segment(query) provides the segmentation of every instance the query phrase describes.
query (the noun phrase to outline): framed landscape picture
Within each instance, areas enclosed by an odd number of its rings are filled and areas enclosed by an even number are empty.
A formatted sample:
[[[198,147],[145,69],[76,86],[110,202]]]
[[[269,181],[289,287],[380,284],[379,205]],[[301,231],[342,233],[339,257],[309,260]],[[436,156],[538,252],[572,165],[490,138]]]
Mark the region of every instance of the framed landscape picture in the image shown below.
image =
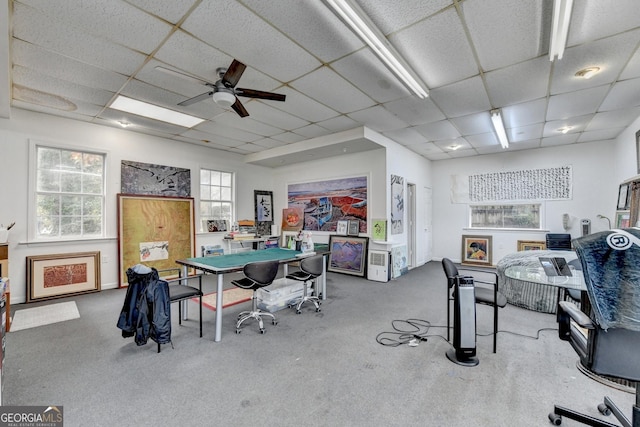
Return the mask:
[[[492,266],[492,236],[478,236],[462,235],[462,264],[485,266]]]
[[[94,252],[72,253],[50,255],[26,256],[27,266],[27,303],[100,291],[101,287],[100,262],[100,251]]]
[[[546,249],[546,245],[545,241],[534,241],[522,240],[518,240],[517,243],[517,250],[519,251],[534,250],[544,250]]]
[[[368,237],[342,236],[330,235],[329,248],[330,252],[329,256],[328,271],[341,273],[364,277],[366,273],[366,258],[368,242]]]

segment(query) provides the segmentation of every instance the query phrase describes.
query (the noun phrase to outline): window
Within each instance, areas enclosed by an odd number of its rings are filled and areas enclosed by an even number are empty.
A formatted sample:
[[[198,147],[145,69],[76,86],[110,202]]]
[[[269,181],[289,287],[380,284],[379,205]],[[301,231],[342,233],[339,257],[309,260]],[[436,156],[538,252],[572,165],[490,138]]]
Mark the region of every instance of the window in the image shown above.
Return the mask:
[[[102,237],[104,228],[105,186],[104,182],[105,158],[104,154],[42,146],[35,146],[35,227],[34,238],[39,239],[56,239]]]
[[[231,173],[205,169],[201,169],[200,174],[200,218],[203,224],[207,220],[226,220],[228,225],[231,226],[233,219],[233,174]]]
[[[516,229],[541,229],[541,217],[540,212],[541,208],[540,204],[507,204],[503,205],[474,205],[470,206],[470,224],[472,228],[493,228]]]

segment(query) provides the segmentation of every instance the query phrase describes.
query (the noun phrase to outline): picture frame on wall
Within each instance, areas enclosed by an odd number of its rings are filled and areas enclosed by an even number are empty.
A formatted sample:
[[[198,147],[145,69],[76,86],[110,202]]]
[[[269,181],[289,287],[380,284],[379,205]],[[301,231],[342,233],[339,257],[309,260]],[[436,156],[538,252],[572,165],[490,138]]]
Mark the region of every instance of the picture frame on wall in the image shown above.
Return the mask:
[[[372,239],[378,241],[386,241],[387,237],[387,223],[386,219],[373,219],[372,234]]]
[[[273,211],[273,193],[269,191],[254,190],[255,214],[256,233],[261,236],[269,235],[271,232],[271,227],[274,218]]]
[[[27,268],[27,303],[83,294],[101,291],[100,260],[100,251],[71,253],[48,255],[26,256]]]
[[[349,220],[339,220],[338,222],[337,220],[336,233],[339,235],[344,236],[348,235],[349,224]]]
[[[619,190],[617,206],[617,210],[628,210],[630,201],[630,193],[629,189],[630,185],[629,183],[624,183],[619,186]]]
[[[364,277],[366,273],[366,269],[368,237],[343,236],[331,235],[329,242],[329,259],[327,271],[347,274]]]
[[[462,235],[462,264],[482,266],[492,266],[492,236],[480,236]]]
[[[544,241],[536,241],[522,240],[518,240],[517,243],[517,251],[540,250],[545,250],[546,248],[546,242]]]
[[[349,220],[348,223],[348,228],[347,235],[352,236],[357,236],[359,235],[359,231],[360,223],[358,220]]]
[[[638,130],[635,135],[636,139],[636,147],[637,165],[637,174],[640,175],[640,130]]]

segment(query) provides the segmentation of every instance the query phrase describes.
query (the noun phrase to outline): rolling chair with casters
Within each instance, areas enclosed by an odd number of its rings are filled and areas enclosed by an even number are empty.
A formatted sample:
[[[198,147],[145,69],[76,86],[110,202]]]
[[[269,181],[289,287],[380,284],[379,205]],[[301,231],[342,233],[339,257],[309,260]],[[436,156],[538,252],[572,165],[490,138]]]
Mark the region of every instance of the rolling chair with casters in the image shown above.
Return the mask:
[[[238,280],[233,280],[231,283],[235,286],[244,289],[249,289],[253,290],[252,301],[252,309],[249,311],[244,311],[239,314],[236,326],[236,334],[241,333],[241,325],[246,321],[250,319],[258,320],[260,331],[263,335],[266,332],[262,317],[271,317],[273,326],[278,324],[274,315],[268,312],[265,312],[257,308],[257,290],[263,287],[270,286],[278,273],[279,267],[279,261],[265,261],[246,264],[243,269],[244,277]]]
[[[558,308],[559,338],[569,342],[579,356],[580,368],[598,375],[635,383],[635,403],[632,408],[632,419],[628,419],[609,397],[604,396],[604,402],[596,406],[602,415],[613,415],[625,427],[640,427],[640,364],[637,359],[640,352],[640,261],[640,247],[634,245],[613,247],[627,238],[628,243],[640,237],[640,231],[626,229],[621,233],[614,231],[600,232],[574,240],[576,251],[583,262],[585,282],[590,304],[589,315],[568,301],[559,301]],[[597,427],[614,427],[618,425],[555,404],[554,411],[548,415],[552,424],[561,425],[563,416],[584,424]],[[606,237],[613,233],[615,234],[611,240]]]
[[[299,270],[287,275],[286,278],[303,282],[303,295],[289,304],[290,307],[296,307],[296,313],[301,315],[301,307],[306,302],[310,302],[314,304],[316,308],[316,312],[320,312],[320,300],[318,296],[312,296],[308,294],[308,284],[316,279],[323,274],[323,255],[317,255],[302,259]],[[316,295],[317,295],[317,284],[316,286]]]
[[[498,285],[497,274],[489,270],[474,269],[463,267],[459,270],[451,260],[447,258],[442,258],[442,264],[447,280],[447,340],[450,341],[451,304],[454,299],[453,291],[456,279],[460,275],[460,271],[474,273],[475,295],[475,300],[476,304],[481,304],[493,307],[494,312],[493,353],[496,353],[497,345],[498,319],[498,308],[506,307],[507,301],[506,297],[498,291]],[[490,276],[493,280],[482,280]]]

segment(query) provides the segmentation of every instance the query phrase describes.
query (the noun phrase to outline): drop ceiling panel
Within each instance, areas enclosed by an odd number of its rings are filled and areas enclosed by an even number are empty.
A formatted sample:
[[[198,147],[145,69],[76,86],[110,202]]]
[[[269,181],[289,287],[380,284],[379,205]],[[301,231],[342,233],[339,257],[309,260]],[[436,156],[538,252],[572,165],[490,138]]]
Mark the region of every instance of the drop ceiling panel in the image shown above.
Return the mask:
[[[600,107],[599,111],[607,111],[624,108],[633,107],[640,105],[640,78],[618,82],[611,90]]]
[[[358,123],[352,119],[346,116],[343,115],[328,119],[321,122],[317,123],[319,125],[333,133],[338,132],[344,131],[358,127]]]
[[[222,123],[204,122],[194,128],[201,132],[205,132],[231,139],[244,142],[250,142],[255,141],[261,138],[259,135],[243,130],[228,126]]]
[[[246,64],[261,70],[268,75],[284,82],[292,80],[309,72],[321,65],[319,61],[271,25],[258,17],[247,8],[237,2],[203,1],[198,7],[186,20],[182,27],[196,37],[213,46],[220,46],[222,51]],[[242,37],[240,31],[250,31],[250,37]]]
[[[349,114],[349,117],[360,123],[362,123],[369,128],[379,132],[403,128],[407,127],[407,124],[381,106],[378,105],[367,109],[355,112]]]
[[[262,123],[282,129],[290,130],[296,129],[308,125],[309,122],[294,116],[286,112],[280,110],[268,104],[273,103],[279,103],[275,101],[262,101],[254,100],[254,101],[243,103],[250,114],[255,119]]]
[[[387,35],[396,32],[432,15],[448,7],[453,7],[453,0],[432,0],[428,1],[420,0],[387,1],[371,0],[358,1],[362,8],[382,32]]]
[[[626,127],[632,123],[636,119],[640,116],[640,107],[629,108],[602,112],[598,112],[588,124],[587,131],[603,130],[611,128],[615,128]]]
[[[581,133],[577,141],[579,142],[602,141],[606,140],[615,139],[619,133],[625,129],[622,127],[619,128],[612,128],[600,130],[592,131],[586,131]]]
[[[294,133],[301,136],[305,139],[308,139],[322,136],[328,133],[326,129],[318,125],[314,124],[310,124],[300,128],[294,129]]]
[[[128,2],[175,25],[189,10],[193,5],[198,3],[198,0],[174,0],[166,2],[160,2],[156,0],[128,0]]]
[[[567,43],[567,46],[571,46],[602,38],[638,27],[640,20],[640,9],[636,0],[615,0],[595,1],[582,0],[578,1],[574,1]]]
[[[506,128],[513,128],[538,123],[544,122],[547,105],[547,98],[542,98],[535,100],[526,102],[502,108],[502,116]]]
[[[540,138],[542,134],[544,126],[541,122],[537,124],[535,124],[512,128],[507,128],[506,130],[508,137],[510,143],[530,140]]]
[[[549,74],[551,66],[548,56],[543,56],[538,58],[513,65],[499,70],[488,72],[485,76],[490,98],[492,105],[503,107],[537,99],[546,96],[549,80]]]
[[[484,111],[490,110],[491,106],[483,83],[480,77],[474,77],[456,83],[435,89],[430,92],[430,96],[434,102],[443,112],[448,117],[456,117]]]
[[[570,144],[575,143],[579,135],[576,133],[572,134],[568,132],[567,134],[563,134],[547,137],[542,138],[541,143],[541,147],[552,146],[566,145]]]
[[[423,80],[429,88],[436,88],[478,74],[478,68],[473,58],[472,51],[454,7],[444,11],[390,36],[390,40]]]
[[[242,118],[233,111],[226,111],[225,113],[217,116],[212,119],[212,123],[216,123],[231,127],[259,135],[268,137],[282,133],[283,129],[264,123],[257,121],[251,116]]]
[[[443,120],[446,118],[442,112],[433,102],[432,98],[420,99],[414,96],[410,96],[394,101],[383,104],[385,108],[402,119],[407,123],[412,126]]]
[[[514,0],[488,0],[481,2],[465,2],[461,3],[462,10],[481,64],[484,71],[495,70],[516,63],[535,58],[548,51],[548,37],[544,33],[545,26],[543,20],[550,15],[544,13],[549,5],[545,2]],[[550,27],[548,22],[546,28]]]
[[[461,136],[460,133],[449,121],[444,120],[437,122],[424,124],[416,127],[415,128],[418,132],[427,138],[427,140],[432,141],[447,139],[453,139]]]
[[[319,122],[339,115],[339,113],[307,96],[305,94],[287,86],[277,90],[278,93],[286,95],[286,102],[274,103],[273,107],[310,122]]]
[[[620,76],[620,80],[625,80],[640,77],[640,50],[636,50],[634,54],[627,64]]]
[[[596,112],[599,106],[609,90],[609,85],[602,86],[558,95],[550,96],[547,114],[547,120],[555,120],[564,119]]]
[[[496,136],[493,132],[486,133],[466,136],[465,138],[473,148],[488,147],[498,147],[502,150],[502,147]]]
[[[428,140],[414,128],[404,128],[402,129],[398,129],[385,132],[383,134],[389,138],[405,146],[425,143]]]
[[[493,127],[490,115],[487,111],[486,112],[478,113],[451,119],[452,122],[463,136],[481,134],[489,132],[493,132]]]
[[[544,126],[543,137],[548,137],[557,136],[559,133],[558,129],[568,126],[572,127],[568,134],[575,134],[583,131],[595,115],[596,114],[590,114],[584,116],[574,117],[568,120],[547,121]]]

